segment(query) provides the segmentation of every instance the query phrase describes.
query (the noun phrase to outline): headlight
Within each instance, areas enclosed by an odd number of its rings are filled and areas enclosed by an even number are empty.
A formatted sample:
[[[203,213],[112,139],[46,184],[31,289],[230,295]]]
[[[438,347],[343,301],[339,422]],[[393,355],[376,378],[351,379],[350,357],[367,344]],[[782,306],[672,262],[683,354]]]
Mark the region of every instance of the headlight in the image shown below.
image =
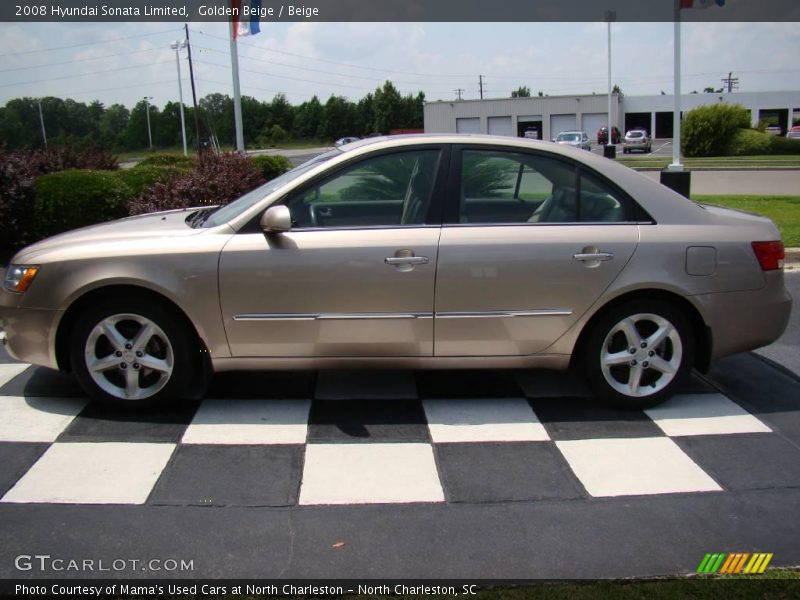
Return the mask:
[[[4,283],[5,289],[12,292],[21,293],[26,291],[35,277],[39,270],[39,266],[21,265],[10,265],[6,273]]]

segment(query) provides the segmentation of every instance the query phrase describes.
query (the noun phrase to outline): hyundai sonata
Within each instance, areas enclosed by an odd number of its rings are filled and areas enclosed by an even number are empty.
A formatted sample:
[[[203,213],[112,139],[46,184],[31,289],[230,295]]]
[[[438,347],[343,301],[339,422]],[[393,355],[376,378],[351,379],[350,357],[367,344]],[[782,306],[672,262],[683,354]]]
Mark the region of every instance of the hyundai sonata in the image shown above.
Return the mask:
[[[73,372],[88,394],[97,401],[130,406],[157,405],[185,394],[201,394],[210,373],[231,370],[360,367],[427,368],[574,368],[582,370],[599,398],[630,407],[648,407],[668,397],[692,368],[707,369],[712,359],[772,343],[785,330],[792,303],[783,281],[783,247],[777,228],[766,218],[693,202],[614,161],[568,147],[538,141],[489,136],[407,135],[363,140],[323,154],[224,206],[141,215],[68,232],[24,248],[12,259],[0,297],[0,325],[10,353],[22,361]]]

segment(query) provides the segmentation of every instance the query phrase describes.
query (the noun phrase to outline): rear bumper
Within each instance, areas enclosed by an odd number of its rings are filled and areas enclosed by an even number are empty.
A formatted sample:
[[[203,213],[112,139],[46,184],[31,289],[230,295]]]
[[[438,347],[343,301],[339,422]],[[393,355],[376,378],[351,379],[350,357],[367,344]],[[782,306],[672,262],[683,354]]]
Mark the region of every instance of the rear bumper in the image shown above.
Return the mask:
[[[707,324],[711,328],[713,339],[712,360],[740,352],[747,351],[771,344],[783,335],[789,321],[792,307],[792,299],[784,285],[781,271],[767,274],[767,286],[760,290],[701,295],[692,297],[700,306]]]
[[[0,294],[0,329],[4,335],[0,341],[14,358],[21,361],[57,369],[57,362],[55,356],[55,329],[61,315],[62,311],[52,310],[21,308],[16,305],[19,297],[3,290]]]

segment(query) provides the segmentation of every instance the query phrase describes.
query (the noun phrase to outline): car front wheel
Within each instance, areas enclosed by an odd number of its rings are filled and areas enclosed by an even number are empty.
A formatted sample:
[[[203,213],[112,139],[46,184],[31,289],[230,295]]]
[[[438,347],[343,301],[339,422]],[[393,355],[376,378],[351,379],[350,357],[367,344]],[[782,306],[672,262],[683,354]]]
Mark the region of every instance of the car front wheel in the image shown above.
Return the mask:
[[[158,405],[164,405],[178,398],[185,389],[190,376],[189,341],[190,337],[177,316],[160,306],[125,302],[111,302],[85,312],[76,324],[71,343],[71,363],[80,384],[93,400],[119,408],[148,408]]]
[[[589,335],[585,359],[587,376],[597,396],[618,407],[640,409],[655,406],[669,397],[689,374],[694,360],[694,341],[692,329],[683,313],[670,304],[660,301],[632,301],[612,309],[597,321]]]

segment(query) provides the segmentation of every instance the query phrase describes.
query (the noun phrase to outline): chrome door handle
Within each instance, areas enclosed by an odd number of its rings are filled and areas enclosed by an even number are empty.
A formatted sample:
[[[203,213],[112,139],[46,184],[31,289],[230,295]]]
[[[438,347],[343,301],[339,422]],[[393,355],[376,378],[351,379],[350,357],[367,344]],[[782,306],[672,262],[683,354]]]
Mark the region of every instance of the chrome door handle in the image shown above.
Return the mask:
[[[609,252],[597,252],[595,253],[579,253],[573,254],[573,259],[580,261],[606,261],[614,259],[614,254]]]
[[[409,264],[413,265],[422,264],[429,264],[429,258],[424,256],[403,256],[401,257],[385,257],[385,263],[391,265],[398,265]]]

